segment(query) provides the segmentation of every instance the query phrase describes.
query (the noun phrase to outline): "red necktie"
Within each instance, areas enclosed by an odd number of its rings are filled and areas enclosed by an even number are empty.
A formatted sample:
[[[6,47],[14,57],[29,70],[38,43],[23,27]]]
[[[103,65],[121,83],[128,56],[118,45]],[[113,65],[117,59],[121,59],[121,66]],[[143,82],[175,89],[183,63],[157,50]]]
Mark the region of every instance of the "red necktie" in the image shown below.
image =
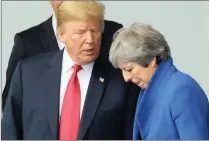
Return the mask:
[[[81,70],[82,68],[82,67],[78,65],[75,65],[73,66],[74,70],[73,74],[72,74],[67,87],[66,90],[62,106],[60,121],[60,126],[59,139],[62,140],[76,140],[78,132],[80,120],[80,108],[81,94],[79,82],[77,75],[77,72]]]

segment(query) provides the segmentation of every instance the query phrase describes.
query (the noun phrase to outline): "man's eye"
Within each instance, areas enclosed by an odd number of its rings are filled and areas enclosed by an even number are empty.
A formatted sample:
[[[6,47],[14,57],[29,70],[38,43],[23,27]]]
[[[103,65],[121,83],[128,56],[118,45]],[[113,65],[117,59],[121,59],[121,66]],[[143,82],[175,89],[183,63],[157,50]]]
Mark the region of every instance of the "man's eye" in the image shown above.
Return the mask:
[[[79,34],[80,35],[84,34],[84,32],[78,32],[74,34]]]
[[[80,31],[76,31],[75,34],[84,34],[86,32],[82,30],[78,30]]]
[[[96,29],[92,29],[91,32],[96,33],[100,31]]]

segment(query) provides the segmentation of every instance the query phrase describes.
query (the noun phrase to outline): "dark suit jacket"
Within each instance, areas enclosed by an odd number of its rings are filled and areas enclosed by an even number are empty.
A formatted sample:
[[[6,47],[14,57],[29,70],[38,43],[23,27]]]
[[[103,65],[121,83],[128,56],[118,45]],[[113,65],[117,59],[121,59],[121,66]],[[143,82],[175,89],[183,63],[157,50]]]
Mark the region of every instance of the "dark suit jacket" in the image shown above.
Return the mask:
[[[57,50],[59,50],[59,49],[52,25],[52,17],[49,18],[49,19],[42,23],[38,25],[24,31],[16,34],[14,40],[14,44],[11,55],[9,61],[7,70],[6,75],[6,83],[2,96],[2,106],[3,110],[8,94],[10,84],[12,76],[16,67],[17,63],[21,60],[28,57],[38,55],[36,54],[41,54]],[[108,61],[108,57],[110,45],[112,41],[112,37],[115,31],[116,32],[120,27],[121,29],[122,25],[118,23],[111,21],[109,21],[105,20],[105,29],[102,36],[101,52],[100,56],[106,58]]]
[[[62,60],[63,51],[58,51],[25,59],[19,63],[13,76],[11,84],[8,98],[3,115],[2,121],[1,136],[3,140],[7,139],[11,140],[18,139],[54,140],[58,139],[59,127],[59,106],[60,84]],[[98,58],[95,63],[93,69],[82,114],[80,127],[77,139],[96,139],[105,140],[109,139],[113,140],[118,139],[131,139],[132,129],[133,113],[127,113],[127,112],[135,109],[135,103],[132,107],[128,100],[133,96],[138,94],[139,89],[135,87],[130,87],[134,85],[125,83],[120,70],[113,68],[111,64],[106,61],[104,61],[100,58]],[[103,84],[99,79],[100,77],[104,78]],[[129,131],[128,135],[126,131]]]

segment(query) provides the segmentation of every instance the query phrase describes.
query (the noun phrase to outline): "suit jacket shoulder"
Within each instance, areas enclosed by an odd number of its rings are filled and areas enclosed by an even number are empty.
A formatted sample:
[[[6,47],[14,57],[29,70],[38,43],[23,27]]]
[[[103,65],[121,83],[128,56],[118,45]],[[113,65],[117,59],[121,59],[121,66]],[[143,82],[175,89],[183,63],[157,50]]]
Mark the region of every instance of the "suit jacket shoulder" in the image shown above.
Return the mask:
[[[114,21],[106,20],[105,21],[105,28],[109,30],[107,31],[111,32],[109,29],[113,29],[112,33],[113,32],[114,32],[119,29],[123,27],[124,26],[120,23]]]
[[[108,59],[109,55],[109,51],[111,44],[113,40],[113,36],[116,31],[123,27],[123,25],[119,23],[112,21],[105,20],[105,26],[104,31],[102,35],[102,42],[100,50],[100,52],[99,56],[100,56],[105,59],[108,60],[109,58]]]
[[[103,33],[103,42],[105,40],[110,42],[111,43],[112,42],[114,33],[118,30],[124,26],[120,23],[118,23],[114,21],[105,20],[105,29]]]
[[[52,24],[52,17],[49,18],[45,21],[37,25],[31,27],[18,33],[17,34],[23,38],[29,39],[33,39],[34,37],[36,38],[40,36],[40,32],[44,31],[43,30],[43,26],[45,26],[47,24],[49,26],[51,22]]]
[[[21,61],[21,66],[27,67],[28,68],[27,71],[29,72],[33,70],[35,71],[39,69],[43,69],[43,68],[47,67],[48,63],[49,65],[50,63],[55,56],[59,56],[60,57],[55,59],[61,59],[58,61],[61,61],[62,57],[63,50],[60,51],[54,51],[43,54],[40,54],[35,56],[31,56]]]
[[[194,78],[187,74],[179,71],[178,69],[172,76],[168,82],[167,87],[166,85],[166,90],[164,91],[168,91],[172,92],[170,96],[173,100],[174,99],[177,97],[181,98],[182,96],[186,94],[186,93],[181,94],[181,90],[182,91],[186,90],[191,92],[189,97],[198,96],[196,97],[203,96],[204,92],[200,85],[198,83]]]

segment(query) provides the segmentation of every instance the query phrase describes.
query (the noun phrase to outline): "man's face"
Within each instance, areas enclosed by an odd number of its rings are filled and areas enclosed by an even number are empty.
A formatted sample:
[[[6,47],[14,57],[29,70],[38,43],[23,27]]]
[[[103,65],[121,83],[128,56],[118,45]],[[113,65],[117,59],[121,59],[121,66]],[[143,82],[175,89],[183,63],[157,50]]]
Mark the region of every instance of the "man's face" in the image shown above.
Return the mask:
[[[88,64],[94,61],[95,61],[98,56],[100,48],[101,40],[101,28],[100,21],[88,20],[90,21],[76,21],[68,22],[63,25],[64,29],[64,31],[59,33],[59,37],[62,42],[65,43],[67,51],[70,56],[73,60],[75,62],[80,65]]]

